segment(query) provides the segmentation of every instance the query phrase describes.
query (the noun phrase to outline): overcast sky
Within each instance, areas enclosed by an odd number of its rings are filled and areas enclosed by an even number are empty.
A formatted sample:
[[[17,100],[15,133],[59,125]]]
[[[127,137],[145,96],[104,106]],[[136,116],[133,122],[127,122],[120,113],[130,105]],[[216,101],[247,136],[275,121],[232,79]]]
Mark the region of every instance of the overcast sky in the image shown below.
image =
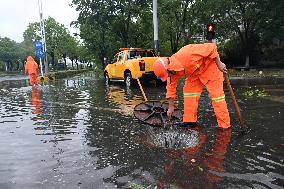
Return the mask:
[[[23,42],[23,32],[26,30],[29,23],[39,22],[39,13],[38,0],[0,0],[0,37],[7,37],[18,42]],[[74,28],[70,28],[69,24],[72,21],[77,20],[78,14],[75,10],[75,8],[70,7],[71,0],[42,0],[43,16],[45,19],[49,16],[53,17],[58,23],[63,24],[68,28],[71,33],[77,32]]]

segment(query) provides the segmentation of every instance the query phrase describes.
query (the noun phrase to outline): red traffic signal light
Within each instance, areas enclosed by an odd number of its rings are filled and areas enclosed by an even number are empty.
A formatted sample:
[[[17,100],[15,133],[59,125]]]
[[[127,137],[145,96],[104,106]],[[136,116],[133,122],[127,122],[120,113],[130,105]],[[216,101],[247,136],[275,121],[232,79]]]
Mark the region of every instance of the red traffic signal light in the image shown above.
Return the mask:
[[[215,39],[215,25],[216,24],[211,23],[207,24],[207,32],[206,39],[209,41],[213,41],[211,40]]]
[[[213,26],[211,25],[209,25],[208,29],[209,33],[211,31],[213,31]]]
[[[207,24],[207,32],[214,32],[215,28],[215,24],[209,23],[211,24]]]

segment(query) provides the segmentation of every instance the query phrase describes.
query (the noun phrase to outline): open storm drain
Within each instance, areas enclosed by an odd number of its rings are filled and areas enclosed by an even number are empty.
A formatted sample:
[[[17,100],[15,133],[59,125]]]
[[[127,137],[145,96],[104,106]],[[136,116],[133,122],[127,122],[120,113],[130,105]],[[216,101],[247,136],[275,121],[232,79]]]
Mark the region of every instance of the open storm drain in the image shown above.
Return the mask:
[[[147,136],[146,134],[144,139],[143,137],[143,143],[146,143],[147,145],[169,149],[178,149],[191,148],[197,146],[199,142],[199,134],[197,131],[189,129],[183,130],[185,129],[170,129],[172,130],[167,130],[153,131],[147,132]]]
[[[145,123],[153,126],[157,126],[159,127],[163,126],[169,122],[167,115],[168,104],[165,102],[162,103],[158,101],[147,101],[149,102],[144,102],[139,104],[135,106],[134,111],[134,116],[141,121]],[[175,107],[171,120],[171,122],[176,122],[181,120],[182,116],[182,114],[180,110],[176,107]]]

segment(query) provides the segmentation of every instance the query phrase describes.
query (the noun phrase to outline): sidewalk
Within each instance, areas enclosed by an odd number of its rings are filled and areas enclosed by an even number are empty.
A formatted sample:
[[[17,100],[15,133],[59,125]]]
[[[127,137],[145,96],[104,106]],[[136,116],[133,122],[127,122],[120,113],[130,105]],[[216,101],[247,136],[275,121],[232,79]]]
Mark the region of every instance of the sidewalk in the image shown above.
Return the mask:
[[[45,76],[51,77],[55,77],[57,79],[63,78],[71,76],[85,72],[91,71],[95,71],[94,70],[88,69],[82,69],[78,70],[66,70],[54,72],[50,72],[46,75]],[[27,79],[30,77],[22,72],[0,72],[0,82],[8,80],[22,80]],[[41,76],[40,72],[39,74],[39,78]]]

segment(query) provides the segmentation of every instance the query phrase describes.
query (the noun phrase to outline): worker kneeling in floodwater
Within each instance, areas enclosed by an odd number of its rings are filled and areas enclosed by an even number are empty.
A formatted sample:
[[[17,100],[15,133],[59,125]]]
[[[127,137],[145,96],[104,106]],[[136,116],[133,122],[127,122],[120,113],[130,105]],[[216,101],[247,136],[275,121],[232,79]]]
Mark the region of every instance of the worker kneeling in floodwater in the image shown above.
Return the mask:
[[[25,71],[26,75],[28,72],[30,80],[30,85],[34,85],[38,84],[38,65],[34,60],[32,57],[33,56],[29,56],[28,55],[27,60],[25,67]]]
[[[225,129],[230,127],[230,119],[223,89],[223,82],[224,80],[223,73],[227,73],[226,65],[220,61],[219,55],[217,51],[217,47],[215,43],[206,43],[204,44],[191,44],[183,47],[179,51],[168,58],[160,58],[153,64],[154,74],[163,81],[167,81],[167,90],[166,97],[169,103],[167,114],[170,118],[174,110],[174,100],[176,100],[176,89],[179,77],[186,77],[185,83],[183,88],[184,102],[184,108],[183,123],[179,124],[181,126],[196,126],[197,118],[198,102],[204,85],[209,93],[217,120],[219,128],[223,128]]]

